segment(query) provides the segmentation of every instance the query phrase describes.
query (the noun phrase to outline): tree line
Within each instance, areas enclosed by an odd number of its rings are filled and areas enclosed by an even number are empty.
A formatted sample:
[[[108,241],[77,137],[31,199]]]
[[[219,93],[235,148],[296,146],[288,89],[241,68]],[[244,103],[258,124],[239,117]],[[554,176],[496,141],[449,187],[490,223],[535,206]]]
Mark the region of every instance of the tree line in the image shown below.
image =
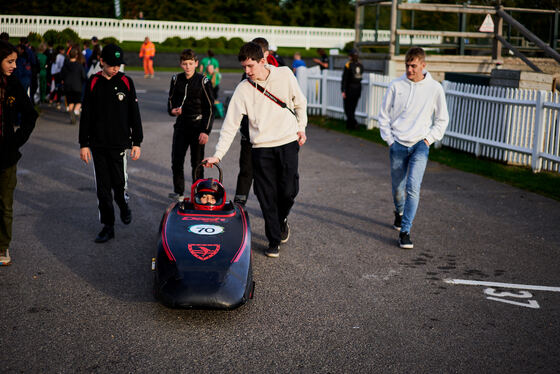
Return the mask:
[[[353,28],[355,23],[355,0],[261,0],[257,2],[250,0],[121,0],[121,13],[124,18],[135,19],[142,13],[145,20],[157,20],[241,24],[281,25],[288,26],[342,28]],[[114,0],[62,0],[52,1],[21,0],[0,2],[0,14],[14,14],[111,18],[115,18]],[[415,12],[414,25],[415,29],[438,30],[456,30],[458,26],[458,16],[452,13]],[[514,15],[521,23],[541,36],[551,33],[552,22],[534,14],[520,13]],[[501,4],[508,7],[547,9],[560,9],[560,0],[501,0]],[[480,0],[464,1],[442,0],[421,0],[425,3],[460,4],[495,6],[498,0]],[[384,6],[381,10],[379,25],[381,29],[389,29],[390,7]],[[375,28],[375,7],[367,7],[365,28]],[[481,25],[483,17],[469,16],[468,24],[469,32]],[[410,12],[403,12],[403,28],[408,28],[411,20]]]

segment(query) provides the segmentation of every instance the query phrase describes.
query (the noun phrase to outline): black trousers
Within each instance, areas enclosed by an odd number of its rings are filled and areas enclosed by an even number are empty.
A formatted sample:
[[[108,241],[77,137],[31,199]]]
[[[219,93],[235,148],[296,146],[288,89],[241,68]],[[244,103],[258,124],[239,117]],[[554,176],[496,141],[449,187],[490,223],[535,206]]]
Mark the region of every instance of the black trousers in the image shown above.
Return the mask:
[[[91,149],[94,165],[99,212],[100,214],[100,220],[103,225],[113,226],[115,221],[113,202],[113,194],[115,202],[121,211],[127,208],[128,197],[127,190],[127,175],[126,171],[127,165],[127,158],[125,150],[102,149],[101,148]]]
[[[11,241],[12,235],[13,213],[13,207],[14,193],[17,182],[17,164],[16,164],[0,171],[0,249],[8,249]]]
[[[196,167],[201,163],[204,157],[204,145],[199,144],[199,140],[200,131],[190,126],[182,126],[174,125],[171,160],[172,162],[172,168],[174,192],[183,195],[185,188],[184,165],[187,150],[190,146],[190,151],[193,183],[199,179],[204,178],[204,174],[203,167],[200,168],[195,176]]]
[[[255,193],[258,199],[265,222],[265,233],[270,245],[278,245],[281,241],[281,223],[288,215],[298,193],[299,189],[298,158],[299,144],[295,141],[282,146],[267,148],[252,148],[252,155],[254,178],[254,185]]]
[[[248,138],[242,137],[241,142],[241,146],[239,162],[239,168],[240,168],[238,176],[235,196],[235,200],[242,201],[247,201],[253,179],[252,152],[252,145]]]
[[[361,86],[359,87],[349,87],[345,92],[347,97],[343,101],[344,107],[344,111],[347,118],[346,125],[347,129],[357,129],[358,124],[355,118],[355,112],[359,99],[361,95]]]

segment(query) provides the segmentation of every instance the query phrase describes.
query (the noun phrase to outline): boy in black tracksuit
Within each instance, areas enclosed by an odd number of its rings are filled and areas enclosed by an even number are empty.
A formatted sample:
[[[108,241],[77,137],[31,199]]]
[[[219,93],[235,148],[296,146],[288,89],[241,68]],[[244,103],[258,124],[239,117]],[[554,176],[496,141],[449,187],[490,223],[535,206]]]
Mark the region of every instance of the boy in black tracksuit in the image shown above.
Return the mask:
[[[213,106],[214,100],[211,82],[203,75],[196,72],[198,61],[196,54],[190,49],[185,49],[180,55],[180,65],[185,73],[174,75],[171,80],[168,103],[168,114],[177,117],[174,127],[172,149],[172,167],[174,192],[168,195],[173,198],[182,198],[185,189],[184,164],[187,149],[191,147],[191,162],[193,183],[197,180],[203,178],[203,167],[196,172],[196,168],[202,161],[204,157],[204,149],[212,128],[214,117]]]
[[[96,236],[95,242],[102,243],[114,238],[114,215],[112,190],[114,194],[114,199],[120,210],[120,215],[122,222],[128,225],[131,221],[131,212],[128,205],[126,164],[126,149],[131,148],[131,158],[136,161],[141,155],[140,145],[143,139],[142,126],[135,89],[131,79],[118,70],[123,61],[123,53],[121,48],[113,44],[109,44],[103,49],[100,60],[103,67],[102,71],[90,77],[87,83],[79,129],[80,157],[87,164],[93,157],[100,217],[101,222],[104,226],[100,233]]]

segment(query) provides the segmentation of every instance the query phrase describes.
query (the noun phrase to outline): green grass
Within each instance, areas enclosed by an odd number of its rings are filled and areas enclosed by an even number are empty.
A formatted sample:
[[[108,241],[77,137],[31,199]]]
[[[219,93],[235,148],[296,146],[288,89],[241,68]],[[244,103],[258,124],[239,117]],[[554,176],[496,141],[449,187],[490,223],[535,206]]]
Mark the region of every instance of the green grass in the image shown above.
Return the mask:
[[[475,156],[469,153],[459,151],[446,147],[436,149],[431,147],[429,159],[456,169],[490,178],[499,182],[505,183],[527,191],[529,191],[560,201],[560,173],[547,172],[533,173],[531,168],[508,165],[492,160]],[[326,129],[348,134],[376,143],[386,146],[386,144],[381,138],[379,129],[375,128],[371,130],[362,129],[354,131],[345,130],[345,121],[317,116],[309,116],[309,122]]]

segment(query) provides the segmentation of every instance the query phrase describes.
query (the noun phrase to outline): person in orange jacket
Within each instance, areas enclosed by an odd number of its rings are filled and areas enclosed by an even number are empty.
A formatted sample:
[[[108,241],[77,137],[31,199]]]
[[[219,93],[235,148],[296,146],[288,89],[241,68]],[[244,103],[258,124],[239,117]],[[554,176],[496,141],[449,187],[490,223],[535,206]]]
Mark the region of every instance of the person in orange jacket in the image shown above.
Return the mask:
[[[145,78],[153,78],[154,76],[153,62],[155,55],[156,50],[154,44],[150,41],[149,37],[146,37],[144,42],[141,47],[139,55],[140,58],[143,59],[144,75]]]

